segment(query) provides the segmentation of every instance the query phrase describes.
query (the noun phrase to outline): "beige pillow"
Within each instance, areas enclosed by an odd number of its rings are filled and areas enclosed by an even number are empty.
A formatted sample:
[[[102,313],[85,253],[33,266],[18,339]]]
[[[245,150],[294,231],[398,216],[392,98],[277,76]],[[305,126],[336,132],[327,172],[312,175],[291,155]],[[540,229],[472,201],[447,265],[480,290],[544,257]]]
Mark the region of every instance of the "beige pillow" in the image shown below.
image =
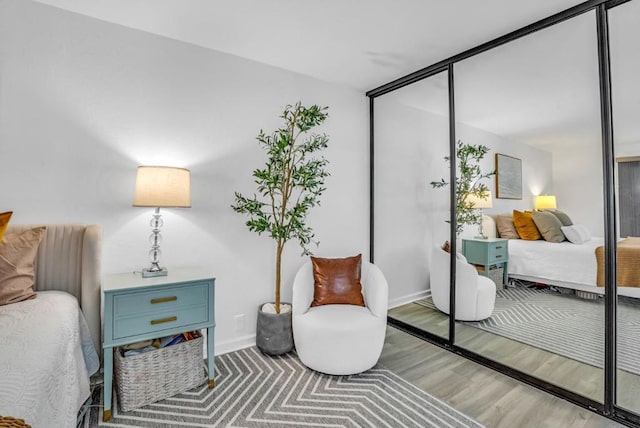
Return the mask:
[[[496,222],[498,233],[500,238],[511,239],[520,239],[515,227],[512,216],[510,215],[498,215],[496,218]]]
[[[560,220],[553,213],[546,211],[534,211],[532,215],[533,220],[537,228],[544,239],[549,242],[559,243],[565,240],[565,237],[561,229],[563,226]]]
[[[0,244],[0,305],[5,305],[36,297],[36,295],[33,289],[35,274],[34,269],[34,262],[38,249],[39,244],[46,230],[46,226],[32,229],[28,229],[18,234],[9,234],[5,235],[4,239]]]

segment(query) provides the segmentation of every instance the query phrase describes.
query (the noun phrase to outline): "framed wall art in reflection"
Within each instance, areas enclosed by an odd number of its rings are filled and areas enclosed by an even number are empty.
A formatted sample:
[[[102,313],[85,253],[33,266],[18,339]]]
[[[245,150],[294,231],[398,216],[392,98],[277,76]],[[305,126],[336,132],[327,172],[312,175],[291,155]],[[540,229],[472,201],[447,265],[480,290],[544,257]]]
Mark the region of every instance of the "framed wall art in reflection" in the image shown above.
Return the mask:
[[[496,168],[496,197],[503,199],[522,199],[522,160],[502,154],[495,154]]]

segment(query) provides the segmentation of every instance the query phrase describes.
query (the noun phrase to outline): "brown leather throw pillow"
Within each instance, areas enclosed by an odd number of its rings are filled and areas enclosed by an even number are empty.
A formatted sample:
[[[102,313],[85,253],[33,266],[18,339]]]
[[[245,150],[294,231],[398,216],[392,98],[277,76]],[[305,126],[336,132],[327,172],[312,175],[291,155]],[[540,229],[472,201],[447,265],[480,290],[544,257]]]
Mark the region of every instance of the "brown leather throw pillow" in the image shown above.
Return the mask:
[[[332,304],[348,304],[352,305],[365,306],[362,293],[361,278],[361,253],[356,256],[345,258],[332,259],[311,257],[313,267],[314,283],[314,298],[311,307]]]

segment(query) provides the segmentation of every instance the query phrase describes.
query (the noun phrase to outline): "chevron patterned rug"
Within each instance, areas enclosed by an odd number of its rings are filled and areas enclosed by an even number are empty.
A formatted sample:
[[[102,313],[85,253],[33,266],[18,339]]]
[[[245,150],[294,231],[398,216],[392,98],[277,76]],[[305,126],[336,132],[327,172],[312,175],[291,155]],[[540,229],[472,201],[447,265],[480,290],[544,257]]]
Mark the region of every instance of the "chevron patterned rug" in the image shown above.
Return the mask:
[[[171,398],[130,412],[121,412],[114,406],[111,421],[102,423],[102,409],[95,405],[82,426],[91,427],[252,427],[369,427],[373,428],[418,427],[482,427],[481,425],[384,368],[376,367],[362,374],[350,376],[328,376],[305,368],[294,353],[270,358],[253,347],[216,357],[216,387],[210,391],[206,385]]]
[[[572,295],[559,293],[549,289],[540,290],[523,287],[515,287],[497,291],[495,307],[491,318],[478,322],[465,322],[465,324],[582,362],[602,368],[604,359],[604,299],[586,300]],[[636,299],[620,297],[618,307],[618,368],[636,374],[640,374],[640,302]],[[431,297],[413,302],[422,306],[436,310]]]

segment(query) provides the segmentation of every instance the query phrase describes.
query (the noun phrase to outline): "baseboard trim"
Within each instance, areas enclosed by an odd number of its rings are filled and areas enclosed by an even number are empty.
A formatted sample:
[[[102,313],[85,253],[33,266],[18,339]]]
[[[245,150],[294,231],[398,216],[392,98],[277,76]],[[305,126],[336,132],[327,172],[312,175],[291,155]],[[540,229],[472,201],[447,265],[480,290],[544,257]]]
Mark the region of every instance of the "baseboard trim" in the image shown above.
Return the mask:
[[[397,298],[391,299],[389,302],[389,310],[399,306],[427,297],[432,294],[430,289]]]
[[[215,355],[219,355],[224,354],[246,348],[256,345],[256,334],[251,334],[253,335],[248,335],[222,342],[217,342],[215,349]]]

